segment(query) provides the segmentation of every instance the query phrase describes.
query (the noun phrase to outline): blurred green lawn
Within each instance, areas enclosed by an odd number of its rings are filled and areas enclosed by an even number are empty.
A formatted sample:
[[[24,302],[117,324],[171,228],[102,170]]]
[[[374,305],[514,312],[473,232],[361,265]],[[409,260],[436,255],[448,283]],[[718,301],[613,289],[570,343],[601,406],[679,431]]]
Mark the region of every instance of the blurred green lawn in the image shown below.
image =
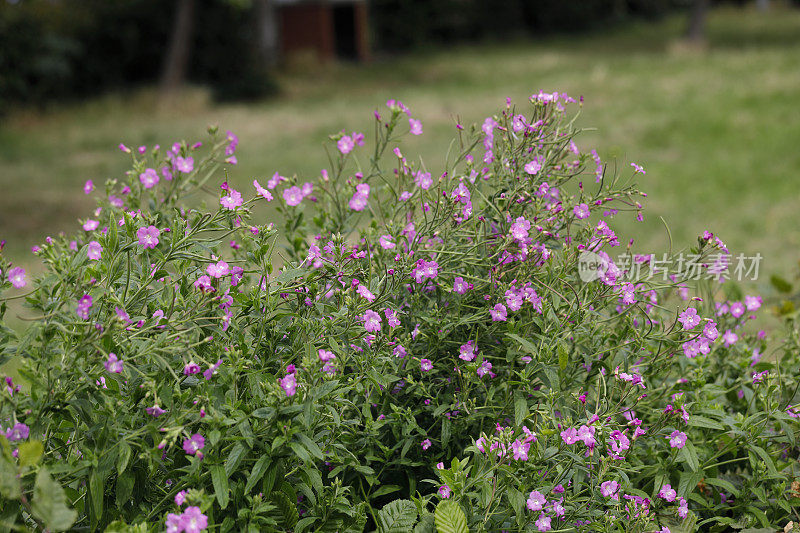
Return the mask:
[[[665,251],[668,238],[659,217],[666,219],[677,247],[692,243],[705,228],[716,232],[734,252],[762,253],[765,272],[789,273],[798,258],[800,178],[800,10],[774,9],[768,13],[733,9],[715,10],[710,17],[706,50],[689,49],[678,44],[687,20],[678,16],[656,23],[641,23],[590,35],[497,45],[484,45],[418,54],[366,66],[342,65],[280,74],[284,95],[259,104],[211,105],[202,91],[188,91],[178,105],[166,110],[155,107],[151,92],[113,95],[44,112],[18,111],[0,123],[0,237],[8,240],[6,254],[29,268],[37,261],[27,250],[50,233],[79,231],[78,217],[85,217],[94,204],[81,191],[86,178],[99,183],[126,170],[128,158],[114,147],[120,142],[134,146],[204,138],[206,125],[215,123],[240,135],[239,165],[231,170],[231,181],[241,187],[276,172],[312,177],[327,163],[322,145],[328,134],[342,129],[372,132],[371,112],[391,97],[403,100],[424,123],[425,135],[409,140],[402,152],[409,157],[417,151],[431,170],[441,167],[458,116],[465,123],[479,121],[502,106],[507,95],[519,103],[540,89],[586,96],[580,126],[598,128],[585,134],[579,144],[584,151],[596,146],[605,160],[616,158],[628,173],[630,160],[643,164],[648,174],[639,181],[648,195],[644,223],[635,223],[628,214],[613,223],[625,237],[636,236],[640,251]]]

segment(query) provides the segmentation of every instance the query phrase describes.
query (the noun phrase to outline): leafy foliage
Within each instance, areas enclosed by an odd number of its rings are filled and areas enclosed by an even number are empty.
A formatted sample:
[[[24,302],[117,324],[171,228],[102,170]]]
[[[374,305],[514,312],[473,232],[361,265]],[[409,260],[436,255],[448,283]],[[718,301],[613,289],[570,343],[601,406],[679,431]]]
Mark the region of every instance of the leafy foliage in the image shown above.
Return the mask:
[[[374,149],[367,153],[363,134],[332,135],[328,166],[315,183],[277,174],[254,184],[257,196],[247,199],[224,182],[217,193],[209,187],[222,167],[233,172],[237,138],[210,128],[211,142],[129,150],[133,168],[124,179],[110,179],[81,236],[49,238],[38,251],[46,270],[35,281],[0,256],[0,299],[24,297],[32,319],[23,333],[0,327],[0,360],[20,363],[19,378],[8,377],[1,392],[0,523],[5,528],[113,531],[348,531],[637,531],[783,527],[800,503],[797,454],[800,334],[792,316],[778,349],[767,353],[767,339],[746,325],[762,303],[721,278],[728,248],[708,232],[689,250],[696,262],[666,273],[654,257],[627,245],[628,262],[609,256],[622,242],[609,225],[615,215],[640,215],[642,195],[633,182],[645,169],[613,172],[590,151],[581,150],[567,95],[538,93],[524,110],[509,105],[478,127],[459,127],[437,173],[402,152],[397,141],[408,131],[421,135],[422,127],[400,101],[375,114]],[[263,221],[259,205],[270,201],[283,225]],[[203,192],[220,207],[200,205]]]

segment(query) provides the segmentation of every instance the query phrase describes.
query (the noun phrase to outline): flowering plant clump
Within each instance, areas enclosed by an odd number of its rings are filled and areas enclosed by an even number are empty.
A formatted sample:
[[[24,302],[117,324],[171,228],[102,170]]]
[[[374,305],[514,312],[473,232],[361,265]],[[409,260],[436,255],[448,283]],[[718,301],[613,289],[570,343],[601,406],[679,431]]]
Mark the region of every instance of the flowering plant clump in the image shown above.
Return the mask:
[[[800,336],[794,326],[776,351],[768,351],[765,336],[745,325],[760,310],[761,298],[742,294],[730,283],[692,281],[686,272],[662,273],[650,255],[634,254],[637,270],[658,274],[633,278],[608,255],[616,249],[636,250],[612,229],[614,215],[643,216],[633,178],[646,173],[641,166],[613,174],[594,151],[580,148],[571,108],[580,104],[565,94],[537,93],[523,109],[509,104],[478,127],[456,126],[456,139],[435,171],[400,148],[405,134],[423,135],[423,123],[399,100],[376,112],[371,149],[364,134],[342,132],[331,137],[329,165],[315,181],[276,173],[241,191],[218,179],[218,169],[236,165],[237,136],[210,128],[211,142],[136,149],[119,146],[133,161],[128,176],[84,188],[101,199],[78,236],[51,238],[35,250],[46,269],[36,280],[0,256],[0,317],[7,299],[25,297],[30,325],[21,333],[0,327],[0,363],[13,359],[21,369],[0,390],[0,529],[123,531],[680,531],[783,527],[800,509],[798,444]],[[713,273],[725,244],[707,232],[693,250]],[[594,280],[584,281],[578,269],[585,254],[602,259]],[[271,205],[280,225],[253,215],[258,204]],[[197,194],[210,192],[212,208],[198,208]]]

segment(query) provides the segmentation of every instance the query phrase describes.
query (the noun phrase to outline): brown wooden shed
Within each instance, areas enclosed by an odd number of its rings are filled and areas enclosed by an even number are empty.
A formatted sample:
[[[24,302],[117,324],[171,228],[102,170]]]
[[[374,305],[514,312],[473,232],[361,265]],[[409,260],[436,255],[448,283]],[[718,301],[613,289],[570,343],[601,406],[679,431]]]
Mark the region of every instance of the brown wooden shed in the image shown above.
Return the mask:
[[[284,59],[291,59],[294,55],[313,53],[320,62],[326,62],[334,60],[347,60],[364,61],[369,60],[367,18],[367,0],[275,0],[279,32],[280,54]]]

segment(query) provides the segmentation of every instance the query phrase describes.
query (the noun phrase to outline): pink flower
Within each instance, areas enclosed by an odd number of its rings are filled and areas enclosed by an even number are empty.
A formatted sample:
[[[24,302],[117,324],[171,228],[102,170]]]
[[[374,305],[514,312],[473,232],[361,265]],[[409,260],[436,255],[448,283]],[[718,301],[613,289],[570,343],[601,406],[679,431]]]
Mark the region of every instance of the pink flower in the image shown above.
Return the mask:
[[[218,359],[218,361],[203,372],[204,379],[209,380],[216,374],[218,369],[222,363],[222,359]]]
[[[87,320],[89,317],[89,311],[93,304],[93,299],[90,295],[86,294],[79,301],[76,312],[80,319]]]
[[[376,296],[371,292],[369,290],[364,284],[359,284],[356,291],[359,295],[371,302],[375,300]]]
[[[87,258],[91,260],[97,260],[101,259],[101,255],[103,250],[102,246],[96,241],[91,241],[87,246]]]
[[[568,428],[565,430],[561,431],[560,435],[564,443],[568,445],[571,445],[579,441],[578,435],[578,431],[574,428]]]
[[[278,380],[281,387],[285,392],[288,398],[296,394],[296,374],[293,372],[289,372],[285,377]]]
[[[680,518],[684,519],[687,517],[688,513],[688,503],[686,499],[682,498],[680,498],[679,503],[679,507],[677,511],[677,512]]]
[[[428,372],[432,370],[433,368],[433,362],[428,359],[424,358],[420,360],[420,367],[423,372]]]
[[[184,375],[188,375],[187,376],[199,373],[200,371],[200,366],[192,361],[190,361],[190,362],[186,364],[183,371]]]
[[[8,272],[8,278],[14,288],[20,289],[25,287],[27,283],[26,278],[26,273],[24,269],[20,267],[13,267]]]
[[[205,292],[210,292],[214,291],[211,281],[210,277],[206,275],[201,275],[193,284],[193,286],[198,289]]]
[[[117,356],[113,353],[109,353],[107,360],[104,362],[104,366],[108,372],[113,373],[121,373],[123,369],[123,362],[117,358]]]
[[[577,438],[583,442],[587,447],[591,449],[595,446],[596,442],[595,435],[595,427],[593,426],[581,425],[577,432]]]
[[[752,312],[756,311],[761,307],[762,303],[762,298],[759,296],[745,296],[744,301],[747,311]]]
[[[552,518],[542,513],[536,521],[535,524],[539,532],[544,532],[552,530],[551,522]]]
[[[323,349],[319,349],[318,352],[318,356],[320,360],[321,361],[326,363],[331,361],[332,360],[336,359],[336,358],[332,351],[325,350]]]
[[[154,249],[159,243],[160,230],[153,225],[146,227],[142,227],[137,230],[138,243],[144,248],[149,248]]]
[[[253,180],[253,185],[255,188],[257,193],[268,201],[270,201],[274,198],[270,191],[262,187],[257,180]]]
[[[712,321],[708,321],[705,326],[703,330],[703,336],[710,341],[713,341],[717,339],[719,335],[719,332],[716,326],[716,323]]]
[[[139,175],[139,179],[143,186],[147,189],[154,187],[159,181],[159,176],[156,170],[152,168],[147,168],[144,172]]]
[[[16,422],[13,426],[8,428],[5,432],[5,438],[11,442],[15,442],[29,438],[29,428],[25,423]]]
[[[507,321],[507,311],[506,307],[502,304],[498,303],[490,310],[490,314],[492,318],[492,321]]]
[[[372,310],[367,310],[362,318],[365,322],[364,326],[367,332],[373,333],[377,332],[381,330],[381,318],[379,314]]]
[[[394,310],[387,308],[384,311],[385,316],[390,327],[394,328],[400,326],[401,323]]]
[[[383,249],[394,249],[397,245],[393,242],[392,241],[393,237],[390,235],[384,235],[379,238],[379,243]]]
[[[181,520],[181,516],[173,513],[169,513],[166,520],[165,524],[166,528],[166,533],[181,533],[183,530],[183,525]]]
[[[683,312],[679,315],[678,321],[683,325],[684,330],[692,329],[696,326],[701,322],[701,317],[697,313],[696,308],[690,307]]]
[[[458,294],[462,295],[466,293],[473,288],[472,284],[465,281],[464,278],[459,276],[454,279],[453,290]]]
[[[243,200],[241,194],[236,190],[231,188],[228,195],[224,196],[220,199],[220,204],[225,208],[231,210],[235,209],[243,204]]]
[[[433,182],[430,172],[417,171],[414,175],[414,179],[417,186],[427,191],[432,186]]]
[[[344,135],[337,142],[337,146],[340,152],[345,155],[349,153],[353,150],[355,146],[355,142],[350,136]]]
[[[619,500],[619,496],[617,492],[619,488],[619,483],[614,480],[612,481],[606,481],[601,483],[600,491],[602,496],[606,497],[610,497],[616,500]]]
[[[618,430],[614,430],[610,435],[611,443],[611,447],[614,453],[618,454],[621,452],[630,448],[630,441],[628,437],[623,433]]]
[[[739,337],[729,329],[722,335],[723,342],[726,347],[729,347],[736,343]]]
[[[590,211],[588,206],[585,202],[575,206],[573,211],[577,219],[587,219],[590,215]]]
[[[540,492],[535,490],[530,493],[526,503],[529,510],[534,511],[539,511],[543,509],[547,502],[546,497]]]
[[[513,442],[511,446],[513,454],[514,459],[517,460],[528,461],[528,454],[530,447],[530,442],[522,442],[517,439]]]
[[[198,433],[196,433],[189,438],[183,441],[183,449],[187,455],[197,455],[201,458],[203,454],[199,452],[204,448],[205,440],[203,436]]]
[[[741,317],[744,313],[746,308],[743,303],[739,302],[734,302],[730,304],[730,309],[731,315],[737,318]]]
[[[356,186],[356,191],[353,195],[348,204],[351,209],[355,211],[362,211],[367,207],[369,198],[370,186],[365,183],[361,183]]]
[[[212,263],[208,265],[206,270],[208,275],[214,278],[220,278],[228,275],[230,271],[229,266],[225,261],[219,261],[216,263]]]
[[[207,518],[201,511],[199,507],[193,506],[192,507],[188,507],[180,517],[181,524],[185,533],[199,533],[207,528],[208,523]]]
[[[82,226],[82,228],[86,231],[93,231],[99,227],[99,222],[96,220],[88,219]]]
[[[674,502],[677,496],[676,490],[672,488],[670,484],[663,485],[658,494],[658,496],[664,499],[669,502]]]
[[[183,490],[177,493],[174,498],[175,503],[178,507],[182,506],[185,502],[186,501],[187,491]]]
[[[155,404],[151,407],[146,408],[146,413],[156,418],[157,418],[167,412],[159,406],[157,405],[159,404]]]
[[[426,279],[433,279],[437,277],[439,266],[436,261],[426,261],[423,259],[419,259],[416,264],[414,269],[412,271],[412,276],[416,283],[421,283]]]
[[[427,438],[421,442],[421,446],[423,450],[425,450],[429,449],[432,444],[432,443],[429,438],[428,440]]]
[[[287,205],[292,206],[296,206],[300,204],[303,198],[302,190],[298,186],[293,186],[283,191],[283,195],[284,199]]]
[[[282,176],[276,171],[267,183],[267,188],[271,190],[277,187],[278,184],[286,180],[285,176]]]
[[[646,173],[642,166],[639,165],[635,163],[631,163],[631,165],[634,169],[634,174],[639,173],[644,174],[642,175],[646,174]]]
[[[480,365],[476,372],[479,377],[483,377],[488,374],[492,377],[496,376],[491,372],[492,367],[491,363],[485,360],[483,360]]]
[[[446,484],[441,486],[438,490],[438,492],[443,499],[445,499],[449,498],[451,494],[451,490],[449,486]]]
[[[466,343],[460,346],[459,353],[459,358],[465,361],[470,361],[474,360],[477,354],[477,347],[475,343],[471,340]]]
[[[541,156],[537,156],[537,158],[531,161],[524,166],[525,172],[531,175],[536,175],[540,171],[542,167],[541,160]]]
[[[687,438],[686,434],[675,429],[668,438],[671,447],[680,449],[684,447],[686,443]]]
[[[95,187],[92,180],[87,180],[84,185],[83,189],[85,194],[87,195],[91,193],[95,188]]]
[[[192,157],[183,157],[179,156],[175,158],[174,165],[176,169],[183,173],[190,173],[194,168],[194,161]]]
[[[423,132],[422,123],[420,121],[409,117],[410,133],[414,135],[421,135]]]

